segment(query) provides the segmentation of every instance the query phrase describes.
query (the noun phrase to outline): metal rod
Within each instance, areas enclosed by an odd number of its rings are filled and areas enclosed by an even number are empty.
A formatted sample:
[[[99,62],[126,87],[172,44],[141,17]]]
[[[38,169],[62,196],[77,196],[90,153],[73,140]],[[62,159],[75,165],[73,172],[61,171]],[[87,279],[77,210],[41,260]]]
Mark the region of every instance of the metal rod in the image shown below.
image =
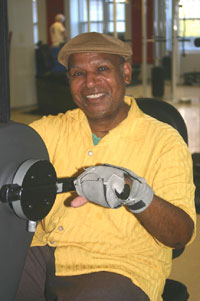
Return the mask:
[[[114,0],[113,3],[113,18],[114,32],[114,37],[117,38],[118,37],[117,30],[117,4],[116,0]]]
[[[90,24],[91,26],[90,21],[90,0],[87,0],[87,8],[88,22],[87,31],[90,32],[90,26],[91,28]]]
[[[0,57],[0,123],[6,123],[9,121],[10,117],[10,96],[9,77],[9,55],[8,34],[8,29],[7,8],[7,1],[5,0],[1,0],[0,3]]]
[[[178,26],[177,22],[178,14],[178,4],[177,0],[172,0],[172,71],[171,90],[171,98],[173,102],[176,98],[176,84],[177,78],[176,80],[177,74],[177,57],[178,49],[177,34]]]
[[[142,15],[142,79],[143,93],[143,97],[147,96],[146,95],[147,79],[147,30],[146,26],[147,26],[146,22],[147,12],[147,5],[146,0],[143,0],[142,3],[142,11],[141,9]]]

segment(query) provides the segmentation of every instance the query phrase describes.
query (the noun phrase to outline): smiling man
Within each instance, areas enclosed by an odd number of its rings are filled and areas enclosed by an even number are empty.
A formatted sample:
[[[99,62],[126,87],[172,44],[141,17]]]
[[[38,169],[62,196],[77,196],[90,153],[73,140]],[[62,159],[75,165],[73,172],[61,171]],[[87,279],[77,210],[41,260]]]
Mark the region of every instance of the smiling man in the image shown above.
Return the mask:
[[[102,137],[121,122],[127,116],[129,109],[128,104],[124,102],[125,86],[126,83],[130,83],[131,77],[131,65],[127,62],[121,62],[123,61],[119,56],[112,54],[86,53],[82,53],[78,54],[73,54],[70,56],[68,76],[69,76],[71,91],[75,102],[83,111],[87,116],[92,132],[97,136]]]
[[[59,62],[66,67],[73,99],[79,108],[56,116],[46,116],[30,125],[42,136],[49,152],[50,159],[56,170],[58,177],[78,176],[75,182],[76,192],[68,193],[57,196],[54,206],[46,218],[39,223],[26,261],[16,300],[33,300],[120,301],[161,300],[165,281],[171,270],[172,248],[180,248],[191,242],[195,235],[195,221],[194,188],[192,176],[192,161],[187,146],[176,130],[144,114],[138,107],[134,98],[125,96],[125,86],[131,82],[131,66],[130,62],[132,51],[129,45],[110,36],[98,33],[84,33],[70,40],[61,50],[58,56]]]

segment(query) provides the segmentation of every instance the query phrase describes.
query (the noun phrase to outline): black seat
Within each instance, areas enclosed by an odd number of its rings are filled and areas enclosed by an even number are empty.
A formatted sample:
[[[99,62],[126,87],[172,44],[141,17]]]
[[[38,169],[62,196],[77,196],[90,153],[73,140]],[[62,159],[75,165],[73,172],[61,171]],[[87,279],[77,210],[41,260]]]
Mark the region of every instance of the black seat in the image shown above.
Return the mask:
[[[139,107],[144,113],[149,115],[157,119],[170,125],[176,129],[180,134],[183,138],[188,145],[188,137],[187,128],[185,122],[183,118],[177,109],[172,105],[164,101],[153,98],[136,98],[136,101]],[[164,301],[185,301],[189,299],[189,294],[185,285],[177,281],[171,279],[167,279],[166,282],[162,297]],[[172,255],[173,259],[179,256],[184,252],[184,248],[180,249],[174,249]]]
[[[183,118],[177,109],[172,105],[164,101],[153,98],[136,98],[137,103],[141,110],[145,113],[157,119],[170,125],[176,129],[180,134],[183,138],[186,143],[188,144],[188,137],[187,128],[185,122]]]

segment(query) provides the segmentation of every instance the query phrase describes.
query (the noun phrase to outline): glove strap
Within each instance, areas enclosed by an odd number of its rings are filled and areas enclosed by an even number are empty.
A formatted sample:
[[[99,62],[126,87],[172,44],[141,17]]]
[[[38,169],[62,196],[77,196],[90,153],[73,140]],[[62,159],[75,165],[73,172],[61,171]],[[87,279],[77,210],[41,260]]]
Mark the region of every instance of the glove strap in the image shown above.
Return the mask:
[[[130,170],[122,167],[117,167],[107,164],[103,165],[108,166],[116,168],[123,171],[126,176],[127,174],[132,181],[132,185],[128,188],[130,188],[130,193],[128,193],[127,192],[129,190],[124,189],[123,193],[119,195],[115,190],[115,193],[121,201],[121,204],[127,206],[130,211],[135,214],[143,212],[149,206],[153,199],[154,193],[153,189],[147,184],[145,179],[141,177],[138,176]],[[129,194],[127,198],[126,193]]]
[[[131,177],[133,181],[129,197],[124,201],[123,202],[124,205],[128,207],[129,210],[135,214],[137,214],[143,212],[151,203],[153,199],[154,193],[153,189],[146,183],[145,179],[141,178],[140,177],[136,178]]]

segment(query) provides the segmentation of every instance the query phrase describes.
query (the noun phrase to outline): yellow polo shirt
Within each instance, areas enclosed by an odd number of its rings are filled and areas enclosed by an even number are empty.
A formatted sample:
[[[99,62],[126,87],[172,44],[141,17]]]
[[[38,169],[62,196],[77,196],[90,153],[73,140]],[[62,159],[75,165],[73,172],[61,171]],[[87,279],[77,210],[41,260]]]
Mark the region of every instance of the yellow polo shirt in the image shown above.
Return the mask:
[[[117,127],[113,129],[94,147],[91,132],[87,119],[82,111],[78,109],[54,116],[44,117],[40,120],[33,123],[32,127],[41,135],[47,147],[51,161],[55,168],[58,177],[71,177],[81,172],[82,168],[99,164],[107,163],[127,168],[144,178],[158,196],[181,208],[187,212],[195,222],[194,191],[191,156],[185,143],[176,130],[166,124],[160,122],[143,113],[138,107],[134,99],[125,96],[125,101],[131,105],[127,118],[120,123]],[[102,271],[108,271],[117,273],[127,276],[149,296],[151,300],[160,300],[165,282],[170,272],[172,251],[150,235],[138,221],[136,217],[124,207],[117,209],[106,208],[90,203],[78,208],[69,207],[70,200],[74,198],[75,192],[58,195],[52,209],[46,218],[39,223],[31,246],[41,246],[47,244],[56,248],[55,255],[57,275],[74,275]]]

